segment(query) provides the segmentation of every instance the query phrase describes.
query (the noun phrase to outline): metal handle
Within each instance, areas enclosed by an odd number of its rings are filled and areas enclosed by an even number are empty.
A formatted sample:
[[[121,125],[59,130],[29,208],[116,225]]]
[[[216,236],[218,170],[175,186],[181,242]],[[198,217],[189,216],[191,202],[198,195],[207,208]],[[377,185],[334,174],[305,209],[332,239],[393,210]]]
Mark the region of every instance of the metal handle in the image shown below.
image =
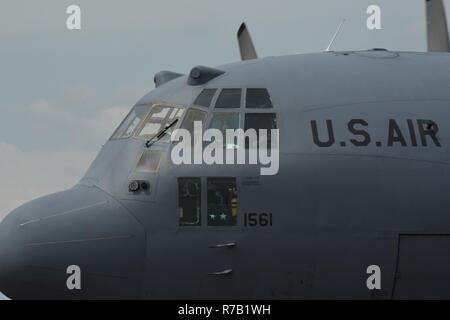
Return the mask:
[[[236,246],[237,245],[235,241],[229,241],[231,242],[222,243],[210,246],[210,248],[232,248]]]
[[[224,269],[226,270],[215,272],[209,273],[209,275],[215,275],[219,276],[228,275],[232,273],[234,271],[231,269]]]

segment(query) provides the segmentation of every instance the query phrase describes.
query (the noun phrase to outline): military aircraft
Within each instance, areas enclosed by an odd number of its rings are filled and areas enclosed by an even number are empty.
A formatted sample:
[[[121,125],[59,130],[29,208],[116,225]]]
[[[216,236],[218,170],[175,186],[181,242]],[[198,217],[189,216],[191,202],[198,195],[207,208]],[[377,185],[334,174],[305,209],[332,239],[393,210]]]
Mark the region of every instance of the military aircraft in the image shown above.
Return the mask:
[[[450,56],[446,20],[441,0],[427,2],[428,52],[400,52],[377,48],[363,51],[329,51],[259,59],[245,23],[239,28],[238,38],[242,61],[212,68],[197,65],[186,75],[165,71],[155,74],[155,89],[139,100],[105,145],[81,181],[73,188],[29,202],[10,213],[0,225],[0,290],[12,299],[317,299],[383,299],[450,298],[450,174]],[[279,148],[279,169],[276,174],[262,175],[258,164],[212,164],[176,165],[170,155],[176,144],[168,137],[178,129],[192,130],[195,120],[207,128],[249,128],[279,130],[279,140],[270,142]]]

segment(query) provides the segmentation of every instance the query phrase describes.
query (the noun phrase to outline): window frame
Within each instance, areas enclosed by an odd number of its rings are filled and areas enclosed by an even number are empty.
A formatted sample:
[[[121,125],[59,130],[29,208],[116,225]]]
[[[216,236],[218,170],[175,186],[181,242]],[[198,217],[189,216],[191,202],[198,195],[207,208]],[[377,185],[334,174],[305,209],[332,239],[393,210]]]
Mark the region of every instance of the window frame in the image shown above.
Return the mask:
[[[155,104],[151,104],[151,106],[144,119],[135,131],[132,137],[139,140],[147,140],[151,139],[156,136],[154,135],[150,137],[142,136],[138,135],[142,131],[146,124],[149,116],[152,109],[157,106],[173,108],[179,108],[183,110],[183,114],[180,116],[178,121],[172,129],[172,131],[178,128],[183,120],[186,114],[188,107],[187,107],[183,105],[164,103],[153,103]],[[168,141],[164,141],[158,140],[158,142],[160,142],[170,144],[170,140]],[[166,115],[165,120],[167,117]]]
[[[134,138],[137,131],[139,129],[143,122],[147,117],[150,111],[153,106],[153,104],[141,104],[137,105],[134,105],[124,118],[120,123],[118,127],[117,127],[109,138],[108,141],[112,141],[123,140]],[[125,122],[135,109],[135,108],[143,106],[141,107],[147,107],[147,111],[144,114],[143,119],[133,131],[133,132],[130,136],[126,137],[120,137],[114,138],[114,137]]]
[[[163,150],[158,149],[154,150],[152,149],[144,148],[144,149],[140,154],[140,155],[137,159],[133,169],[133,172],[140,174],[153,174],[158,173],[161,167],[161,165],[164,160],[164,158],[165,154]],[[141,160],[145,153],[147,153],[147,152],[151,153],[152,152],[160,153],[160,154],[157,166],[155,170],[147,171],[142,171],[138,170],[138,166]]]
[[[215,107],[216,102],[221,91],[221,89],[217,88],[202,88],[198,94],[195,97],[191,104],[191,106],[199,107],[200,108],[204,108],[208,110],[210,110]],[[204,90],[215,90],[215,91],[211,99],[209,106],[207,107],[201,105],[195,104],[195,103],[200,95],[202,94]]]
[[[277,129],[279,129],[279,119],[277,110],[273,102],[268,88],[260,88],[252,86],[253,87],[241,87],[241,99],[239,108],[216,108],[216,103],[217,99],[221,92],[225,89],[236,89],[236,87],[229,87],[219,88],[216,93],[216,102],[213,98],[212,108],[208,109],[208,116],[204,128],[209,129],[214,115],[216,113],[239,113],[239,128],[244,130],[245,126],[246,114],[251,113],[255,113],[259,114],[264,113],[274,114],[277,125]],[[268,93],[272,103],[272,108],[246,108],[246,97],[248,89],[266,89]]]
[[[196,106],[190,106],[185,108],[185,111],[181,120],[177,125],[176,129],[179,129],[186,119],[187,116],[190,111],[194,111],[204,113],[205,116],[202,122],[203,122],[202,126],[202,130],[205,130],[208,119],[209,114],[208,110],[204,107],[195,105]],[[174,140],[173,142],[169,142],[171,146],[176,143]],[[187,130],[188,129],[184,128],[182,129],[186,129]],[[192,137],[194,137],[193,134]]]
[[[275,120],[277,125],[277,129],[279,130],[279,118],[276,106],[273,102],[271,94],[268,88],[266,87],[257,87],[254,86],[250,87],[245,87],[244,94],[244,99],[242,108],[243,112],[243,120],[242,127],[245,131],[245,123],[247,115],[248,114],[263,114],[267,113],[276,115],[275,116]],[[248,89],[266,89],[269,95],[270,100],[272,104],[272,108],[247,108],[246,104],[247,92]],[[247,147],[246,150],[248,150]]]
[[[248,110],[247,108],[244,114],[244,121],[243,128],[245,131],[245,121],[247,118],[247,114],[273,114],[274,116],[275,121],[278,127],[274,128],[279,130],[278,115],[277,113],[273,111],[274,110],[269,108],[257,109],[251,108],[251,110],[255,110],[257,112],[248,112]],[[260,112],[261,110],[265,110],[270,111],[270,110],[273,112]],[[280,145],[276,145],[275,148],[278,148],[279,146]],[[247,145],[245,147],[246,150],[248,150]],[[259,142],[259,138],[258,136],[258,140]]]
[[[235,108],[216,108],[216,104],[219,96],[224,89],[239,89],[239,88],[233,87],[226,87],[222,88],[219,88],[216,93],[216,99],[213,101],[212,108],[209,109],[208,115],[205,128],[210,128],[211,123],[214,115],[216,113],[238,113],[239,115],[239,128],[243,128],[243,116],[242,116],[244,109],[243,103],[244,103],[246,88],[240,88],[241,89],[241,96],[240,103],[239,107]]]
[[[245,97],[246,89],[245,87],[239,87],[233,86],[235,87],[226,87],[218,88],[217,93],[216,91],[217,97],[216,95],[213,105],[212,103],[213,108],[210,108],[214,111],[223,110],[228,111],[232,110],[236,111],[237,110],[241,110],[243,107],[243,103],[245,102],[244,97]],[[217,103],[219,99],[220,96],[224,90],[239,90],[241,91],[240,98],[240,103],[238,107],[229,108],[217,107]]]
[[[270,93],[268,88],[266,87],[245,87],[245,99],[243,103],[244,103],[244,109],[249,110],[274,110],[275,108],[275,106],[272,99],[271,93]],[[271,107],[267,108],[256,107],[252,107],[248,108],[247,105],[247,94],[248,90],[254,90],[252,89],[257,89],[266,90],[267,93],[270,101],[271,103]]]
[[[195,105],[196,106],[192,106],[186,107],[185,111],[181,120],[178,126],[179,127],[183,124],[189,111],[194,110],[194,111],[203,112],[205,115],[205,117],[203,121],[203,127],[204,129],[206,125],[208,120],[209,114],[208,110],[204,107]]]

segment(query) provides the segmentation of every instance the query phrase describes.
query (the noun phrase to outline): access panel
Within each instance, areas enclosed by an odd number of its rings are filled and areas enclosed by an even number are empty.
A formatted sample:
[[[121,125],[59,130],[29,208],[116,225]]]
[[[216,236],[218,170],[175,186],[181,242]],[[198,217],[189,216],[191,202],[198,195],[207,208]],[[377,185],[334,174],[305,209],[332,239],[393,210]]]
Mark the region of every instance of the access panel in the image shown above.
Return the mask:
[[[396,299],[450,299],[450,235],[400,235],[399,242],[399,249],[396,279],[393,298]]]

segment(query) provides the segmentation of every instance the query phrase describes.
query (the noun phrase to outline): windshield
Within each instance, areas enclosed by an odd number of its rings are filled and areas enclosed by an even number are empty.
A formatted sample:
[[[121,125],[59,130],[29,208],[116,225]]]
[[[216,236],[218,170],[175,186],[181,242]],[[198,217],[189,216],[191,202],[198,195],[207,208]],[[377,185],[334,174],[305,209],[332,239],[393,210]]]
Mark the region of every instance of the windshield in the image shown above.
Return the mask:
[[[111,139],[122,139],[131,137],[148,112],[149,106],[143,105],[135,106],[121,124],[116,130]]]
[[[159,105],[155,105],[150,112],[143,123],[138,131],[137,136],[140,138],[151,139],[168,125],[174,122],[175,119],[179,119],[183,115],[184,109],[182,108],[166,106]],[[168,140],[173,130],[177,126],[172,126],[174,127],[169,128],[164,136],[162,136],[160,140]]]

